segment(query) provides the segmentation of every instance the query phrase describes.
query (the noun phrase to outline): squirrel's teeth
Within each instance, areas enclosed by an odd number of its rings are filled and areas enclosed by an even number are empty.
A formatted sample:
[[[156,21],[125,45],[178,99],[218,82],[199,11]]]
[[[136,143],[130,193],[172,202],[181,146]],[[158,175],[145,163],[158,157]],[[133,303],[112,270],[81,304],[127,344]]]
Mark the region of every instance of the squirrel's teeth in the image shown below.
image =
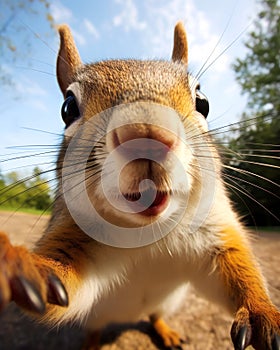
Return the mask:
[[[140,200],[141,202],[141,200],[144,202],[149,199],[149,198],[154,197],[154,200],[152,204],[150,205],[152,206],[161,201],[161,199],[168,195],[170,193],[167,191],[159,191],[149,190],[149,189],[141,193],[140,192],[136,192],[123,194],[126,200],[133,202]]]
[[[141,193],[139,192],[135,192],[133,193],[127,193],[123,195],[125,198],[126,199],[129,201],[136,201],[140,199],[141,197]]]

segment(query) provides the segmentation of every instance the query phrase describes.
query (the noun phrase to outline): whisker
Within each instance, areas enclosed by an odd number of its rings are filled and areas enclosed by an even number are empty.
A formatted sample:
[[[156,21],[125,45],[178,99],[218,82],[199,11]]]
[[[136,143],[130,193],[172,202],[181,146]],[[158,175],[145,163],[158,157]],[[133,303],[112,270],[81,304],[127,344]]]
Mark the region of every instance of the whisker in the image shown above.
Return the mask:
[[[20,19],[17,20],[27,29],[38,39],[53,53],[56,55],[57,54],[57,50],[50,46],[47,41],[46,41],[36,32],[25,22],[24,22]]]
[[[239,191],[238,191],[232,186],[231,185],[230,189],[234,195],[238,197],[241,202],[242,202],[246,209],[246,210],[249,214],[249,215],[253,222],[255,228],[256,226],[257,228],[257,224],[255,218],[255,217],[252,211],[245,200],[244,199],[240,194]]]
[[[29,150],[33,150],[33,148],[40,148],[45,149],[53,148],[58,149],[60,146],[60,144],[29,144],[31,145],[26,144],[28,145],[23,145],[11,146],[5,147],[8,149],[18,149]]]
[[[26,169],[33,167],[33,168],[38,167],[49,165],[52,165],[56,162],[51,162],[52,161],[48,162],[38,163],[37,162],[35,163],[23,165],[11,168],[6,169],[5,172],[5,173],[9,172],[23,169],[28,168]],[[52,170],[53,171],[57,170],[56,169],[56,168]]]
[[[278,184],[275,182],[267,178],[256,173],[251,172],[247,170],[241,169],[227,165],[223,165],[224,168],[232,170],[236,172],[238,172],[244,175],[260,178],[262,180],[268,182],[277,187],[280,187],[280,184]]]
[[[197,77],[197,79],[200,79],[203,74],[205,74],[206,71],[219,60],[219,58],[231,48],[235,43],[239,41],[239,40],[247,31],[253,22],[254,21],[250,21],[249,23],[237,36],[225,49],[221,51],[219,55],[208,64]]]
[[[0,160],[0,163],[3,163],[11,161],[23,159],[28,158],[30,158],[30,154],[26,155],[22,155],[6,159]],[[41,152],[34,154],[31,155],[34,157],[41,156],[45,155],[44,156],[58,153],[55,151],[47,151],[45,152]]]
[[[280,196],[274,193],[269,190],[265,189],[265,188],[254,183],[238,177],[233,175],[227,174],[226,175],[225,173],[224,178],[229,179],[234,179],[244,183],[246,183],[253,187],[257,188],[265,192],[266,192],[272,196],[276,197],[276,198],[280,199]]]
[[[41,59],[33,58],[31,56],[30,60],[33,61],[34,61],[41,64],[48,66],[52,68],[55,68],[55,65],[45,61],[39,60]]]
[[[271,159],[280,160],[280,157],[278,156],[263,155],[248,153],[238,153],[240,157],[256,157],[260,158]]]
[[[249,141],[245,143],[247,144],[245,145],[258,145],[268,147],[275,147],[279,148],[280,147],[279,143],[278,145],[276,144],[259,143],[249,142]]]
[[[257,165],[264,167],[267,167],[279,169],[280,167],[280,166],[279,166],[272,164],[257,162],[255,162],[247,160],[243,160],[239,159],[238,162],[243,163]]]
[[[44,130],[40,129],[33,128],[29,127],[21,127],[22,129],[30,131],[43,133],[56,136],[62,137],[66,136],[62,133],[57,133]]]
[[[228,29],[233,17],[234,11],[235,10],[231,11],[231,14],[227,21],[226,26],[225,26],[223,31],[215,45],[208,56],[199,70],[195,75],[196,78],[200,77],[201,72],[203,72],[203,70],[216,50],[223,38],[225,34]],[[235,9],[236,5],[236,3],[234,6]]]
[[[13,68],[22,70],[26,70],[30,71],[39,72],[37,73],[48,75],[54,77],[56,76],[56,74],[49,72],[38,69],[31,67],[17,66],[13,66]]]
[[[210,134],[212,137],[229,132],[233,132],[242,130],[243,128],[245,129],[249,127],[254,126],[259,119],[270,118],[271,118],[271,114],[264,114],[260,116],[257,116],[243,120],[235,122],[209,130],[202,132],[200,130],[196,130],[195,127],[193,127],[196,131],[197,133],[196,135],[192,135],[187,139],[194,139],[199,138],[204,139],[202,138]],[[186,130],[187,135],[191,133],[191,131]],[[251,124],[247,123],[250,122]]]
[[[240,148],[238,152],[241,154],[244,154],[241,152],[247,152],[254,151],[252,152],[273,153],[280,153],[280,149],[270,150],[272,149],[264,149],[248,148],[243,148],[245,149]],[[263,157],[263,155],[261,154],[258,156]],[[277,145],[273,145],[276,146],[277,148]],[[270,146],[272,146],[271,144]]]
[[[280,219],[272,212],[265,206],[253,197],[248,191],[244,189],[240,189],[240,187],[236,186],[235,187],[236,184],[239,185],[233,180],[231,178],[231,180],[235,185],[233,185],[233,184],[227,182],[227,186],[234,188],[234,189],[243,194],[248,198],[257,204],[269,214],[275,219],[278,221],[276,222],[280,222]]]

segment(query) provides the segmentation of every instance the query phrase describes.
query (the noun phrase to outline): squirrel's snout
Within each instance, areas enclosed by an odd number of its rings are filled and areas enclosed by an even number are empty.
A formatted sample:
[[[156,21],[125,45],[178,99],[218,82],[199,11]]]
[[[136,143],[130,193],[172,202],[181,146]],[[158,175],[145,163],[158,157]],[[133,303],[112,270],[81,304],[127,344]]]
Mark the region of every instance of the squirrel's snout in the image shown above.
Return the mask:
[[[137,159],[147,159],[157,161],[163,160],[165,158],[169,151],[175,149],[178,142],[178,138],[177,135],[166,129],[155,125],[143,124],[135,123],[137,124],[124,125],[112,131],[111,136],[111,142],[113,149],[117,149],[123,156],[132,160]]]

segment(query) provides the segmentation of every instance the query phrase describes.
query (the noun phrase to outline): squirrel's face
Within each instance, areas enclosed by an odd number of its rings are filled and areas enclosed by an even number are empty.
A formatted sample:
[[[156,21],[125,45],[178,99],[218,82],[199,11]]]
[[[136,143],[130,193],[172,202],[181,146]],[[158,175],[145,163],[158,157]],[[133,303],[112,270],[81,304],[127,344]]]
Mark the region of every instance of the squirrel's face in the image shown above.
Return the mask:
[[[174,46],[172,62],[156,61],[119,60],[101,62],[88,65],[81,65],[75,47],[70,48],[73,43],[68,31],[64,26],[60,31],[62,37],[60,53],[58,60],[58,81],[66,98],[62,108],[62,116],[66,124],[64,145],[60,159],[63,159],[62,183],[64,194],[72,199],[67,203],[81,216],[85,215],[85,202],[94,207],[96,214],[114,225],[125,227],[138,227],[159,220],[163,221],[179,212],[184,215],[185,211],[191,212],[197,206],[195,202],[201,197],[201,190],[205,175],[201,168],[213,169],[217,166],[212,145],[207,134],[206,118],[209,106],[206,98],[200,93],[198,83],[187,73],[187,44],[180,24],[175,31],[178,43]],[[198,154],[204,159],[202,168]]]

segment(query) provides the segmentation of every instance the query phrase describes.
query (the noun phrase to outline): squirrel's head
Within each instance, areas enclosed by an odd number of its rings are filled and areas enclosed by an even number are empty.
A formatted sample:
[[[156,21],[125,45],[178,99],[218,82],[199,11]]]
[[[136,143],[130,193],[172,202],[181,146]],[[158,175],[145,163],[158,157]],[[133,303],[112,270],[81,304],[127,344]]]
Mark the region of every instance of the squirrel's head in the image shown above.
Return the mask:
[[[139,100],[158,100],[159,103],[172,103],[174,108],[185,115],[190,108],[194,109],[201,113],[206,118],[209,111],[209,107],[207,99],[199,90],[200,86],[198,82],[187,73],[188,59],[188,51],[187,36],[183,25],[180,21],[175,27],[174,34],[174,43],[172,55],[172,62],[177,63],[177,73],[174,65],[166,66],[167,62],[151,61],[113,60],[115,61],[100,62],[97,64],[83,65],[76,47],[70,30],[67,25],[62,25],[58,27],[60,38],[60,48],[57,60],[57,77],[60,88],[65,98],[74,93],[69,86],[73,83],[78,82],[79,96],[74,96],[77,100],[84,94],[95,94],[95,96],[86,96],[80,101],[75,101],[79,104],[78,108],[87,109],[96,114],[117,104]],[[74,120],[65,113],[65,119],[66,127],[71,124]],[[85,105],[82,104],[83,100],[86,101]],[[174,76],[172,80],[172,73]]]
[[[66,203],[70,212],[86,222],[89,218],[101,218],[111,225],[121,227],[141,227],[143,232],[144,225],[161,222],[165,223],[172,217],[173,223],[178,212],[183,217],[187,209],[188,213],[194,212],[194,204],[203,194],[203,172],[197,152],[204,158],[203,169],[214,167],[212,151],[207,134],[206,118],[209,108],[207,99],[199,90],[199,83],[187,72],[188,58],[188,49],[186,33],[180,21],[175,28],[172,61],[122,60],[112,60],[83,65],[69,28],[64,25],[59,27],[61,43],[57,63],[57,79],[65,100],[62,107],[62,116],[65,123],[65,136],[59,161],[63,163],[61,175],[62,179],[61,183]]]

